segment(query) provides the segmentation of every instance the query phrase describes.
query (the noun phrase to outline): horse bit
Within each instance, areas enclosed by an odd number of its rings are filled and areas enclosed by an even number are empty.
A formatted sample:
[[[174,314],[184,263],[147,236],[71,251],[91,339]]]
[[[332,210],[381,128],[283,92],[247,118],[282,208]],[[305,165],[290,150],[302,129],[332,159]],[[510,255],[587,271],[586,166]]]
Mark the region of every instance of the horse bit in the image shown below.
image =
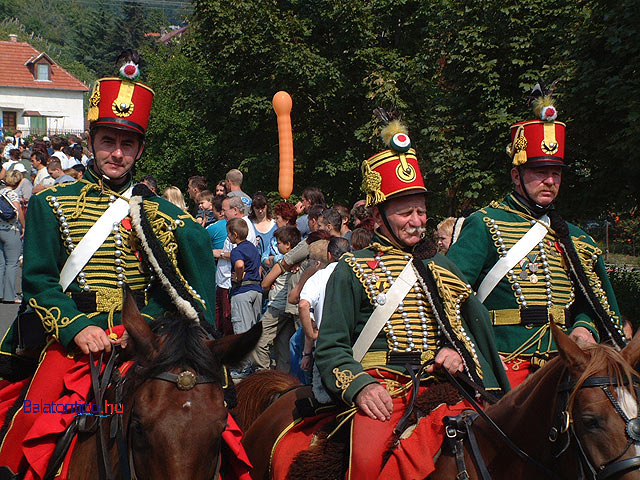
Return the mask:
[[[569,413],[566,409],[570,393],[575,387],[575,382],[570,382],[568,371],[558,389],[558,407],[553,425],[550,432],[549,439],[556,447],[552,455],[557,458],[569,448],[570,436],[575,440],[579,454],[578,464],[580,472],[578,479],[603,480],[619,477],[629,472],[640,469],[640,455],[620,460],[634,443],[640,443],[640,417],[629,418],[616,398],[611,394],[610,387],[619,387],[617,380],[607,377],[590,377],[579,388],[587,388],[600,387],[608,398],[615,410],[625,423],[625,432],[628,439],[626,447],[619,455],[597,467],[591,463],[574,429]],[[456,480],[468,480],[469,476],[467,472],[464,457],[463,440],[468,439],[471,454],[474,458],[481,480],[491,480],[491,478],[473,433],[472,424],[480,415],[488,424],[520,458],[528,462],[551,478],[558,479],[559,475],[552,471],[538,460],[532,457],[518,447],[483,410],[475,400],[458,381],[455,377],[445,370],[448,378],[458,389],[464,398],[472,404],[476,412],[466,411],[455,417],[445,417],[445,430],[448,443],[455,456],[458,473]],[[640,379],[634,375],[632,381],[637,401],[640,401]],[[558,442],[561,435],[566,435],[563,443]],[[590,476],[585,476],[585,465]],[[627,385],[626,380],[622,385]]]

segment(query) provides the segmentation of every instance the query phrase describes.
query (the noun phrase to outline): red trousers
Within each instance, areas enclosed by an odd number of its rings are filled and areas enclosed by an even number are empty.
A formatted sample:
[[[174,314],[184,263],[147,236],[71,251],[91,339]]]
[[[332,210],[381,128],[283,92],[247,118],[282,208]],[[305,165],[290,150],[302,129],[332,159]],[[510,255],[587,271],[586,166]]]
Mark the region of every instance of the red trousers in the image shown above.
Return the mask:
[[[508,369],[506,372],[508,378],[512,389],[516,388],[519,385],[533,372],[532,367],[530,362],[526,360],[520,360],[516,359],[516,360],[504,362]]]
[[[91,386],[90,369],[87,355],[77,359],[67,356],[67,352],[58,342],[48,348],[33,378],[12,384],[5,381],[0,382],[0,414],[2,419],[18,398],[23,386],[30,382],[25,400],[20,408],[12,417],[10,427],[0,447],[0,465],[9,467],[14,473],[25,472],[24,480],[38,480],[43,478],[59,436],[64,432],[75,416],[75,412],[62,413],[62,405],[85,404]],[[230,414],[227,420],[227,427],[221,436],[227,448],[222,462],[228,462],[227,470],[233,480],[250,480],[249,472],[251,465],[242,445],[242,432]],[[112,330],[120,336],[124,330],[122,326],[117,326]],[[33,412],[35,404],[46,406],[42,411]],[[62,475],[56,478],[65,479],[68,466],[66,463]],[[45,410],[48,403],[49,411]]]

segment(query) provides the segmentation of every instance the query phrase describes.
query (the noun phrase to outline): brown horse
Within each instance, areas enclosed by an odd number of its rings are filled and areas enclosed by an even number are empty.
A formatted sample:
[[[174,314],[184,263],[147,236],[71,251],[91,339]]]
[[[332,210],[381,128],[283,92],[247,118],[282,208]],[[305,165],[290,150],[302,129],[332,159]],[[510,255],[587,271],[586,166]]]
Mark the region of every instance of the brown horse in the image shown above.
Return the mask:
[[[517,446],[540,462],[558,478],[569,479],[592,478],[589,465],[597,473],[611,465],[608,472],[620,465],[614,462],[630,459],[622,471],[598,479],[611,478],[640,479],[640,460],[630,458],[640,455],[640,443],[633,440],[627,433],[627,429],[639,426],[633,419],[638,416],[638,401],[632,385],[640,381],[632,368],[640,358],[640,334],[620,354],[608,346],[596,345],[581,349],[553,324],[553,333],[561,354],[490,408],[486,412]],[[279,398],[251,423],[246,430],[243,442],[254,467],[252,478],[261,480],[268,478],[273,444],[285,427],[295,420],[295,401],[308,395],[308,387],[287,392]],[[473,425],[481,453],[492,479],[535,479],[548,478],[548,472],[544,472],[516,455],[480,417]],[[450,480],[458,475],[455,458],[443,449],[430,480]],[[481,478],[465,443],[465,461],[470,480]],[[344,478],[344,472],[330,474],[314,471],[313,478]],[[339,458],[325,459],[324,466],[343,463]],[[580,447],[584,452],[585,463],[580,465]],[[565,425],[557,425],[557,412],[562,420]],[[617,411],[614,405],[622,409],[626,419]],[[560,404],[564,394],[568,405]],[[276,389],[267,393],[273,397]],[[249,418],[256,412],[247,412]],[[606,389],[614,401],[607,396]]]
[[[631,387],[638,379],[633,369],[640,358],[640,335],[636,336],[621,353],[605,345],[594,345],[582,349],[552,324],[554,335],[560,354],[499,402],[487,408],[486,413],[521,449],[541,462],[563,479],[593,478],[591,468],[597,475],[597,479],[611,478],[640,479],[640,466],[636,463],[634,469],[625,475],[625,470],[609,476],[604,472],[606,467],[640,455],[640,437],[634,440],[627,432],[636,422],[632,420],[638,416],[638,400],[635,389]],[[518,457],[480,417],[474,424],[474,429],[483,458],[493,479],[533,479],[548,478],[539,469]],[[458,471],[452,455],[442,455],[436,465],[436,472],[429,477],[433,480],[455,478]],[[467,449],[466,464],[471,479],[480,478]],[[566,405],[562,405],[561,383],[571,387],[566,393]],[[616,407],[620,408],[631,423],[627,423]],[[561,425],[557,423],[556,411],[560,413]],[[592,382],[595,377],[605,380]]]
[[[125,294],[122,316],[124,325],[130,337],[124,353],[135,362],[124,377],[122,426],[126,452],[118,451],[117,441],[110,436],[111,423],[118,420],[116,415],[105,421],[102,437],[95,433],[80,434],[70,462],[69,478],[74,480],[99,478],[98,472],[102,471],[103,478],[122,478],[121,456],[130,466],[132,478],[147,479],[195,479],[210,480],[216,477],[221,451],[221,435],[226,426],[228,413],[223,396],[224,377],[222,364],[237,362],[255,347],[261,333],[260,324],[244,334],[225,337],[217,340],[208,340],[203,329],[197,324],[182,317],[168,314],[154,322],[154,334],[139,312],[132,295]],[[104,475],[103,445],[112,471]],[[108,400],[114,402],[113,393],[109,393]]]

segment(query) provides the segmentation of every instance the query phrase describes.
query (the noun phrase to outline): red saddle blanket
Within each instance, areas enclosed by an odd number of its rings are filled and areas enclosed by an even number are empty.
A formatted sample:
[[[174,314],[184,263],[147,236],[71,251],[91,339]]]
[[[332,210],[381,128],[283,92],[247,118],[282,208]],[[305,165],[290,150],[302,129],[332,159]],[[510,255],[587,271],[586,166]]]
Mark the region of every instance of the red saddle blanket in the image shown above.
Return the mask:
[[[25,400],[20,408],[13,414],[8,431],[0,446],[0,465],[7,466],[14,472],[26,472],[24,480],[41,480],[45,474],[57,441],[74,419],[77,413],[68,408],[66,414],[62,405],[85,405],[91,386],[90,366],[87,355],[75,360],[61,345],[56,343],[48,348],[33,377],[16,383],[0,382],[0,418],[4,419],[11,406],[17,401],[23,388],[29,384]],[[243,480],[249,480],[250,462],[241,444],[242,432],[229,414],[227,427],[222,436],[230,454],[222,460],[228,462],[227,471],[234,472],[228,477]],[[57,479],[66,480],[68,473],[68,460],[75,444],[74,440]],[[113,328],[115,334],[121,335],[124,329],[121,325]],[[123,374],[131,363],[121,366]]]
[[[455,416],[473,407],[467,402],[458,400],[457,395],[442,396],[432,401],[430,413],[405,430],[399,438],[395,436],[393,431],[404,413],[410,400],[410,389],[405,387],[411,378],[392,372],[378,369],[368,371],[392,392],[393,412],[389,421],[374,420],[358,411],[348,423],[339,428],[351,428],[346,452],[349,456],[349,470],[345,477],[351,480],[379,479],[422,480],[435,471],[434,458],[440,449],[445,436],[443,420],[447,416]],[[271,469],[274,480],[288,479],[289,467],[299,453],[309,448],[316,438],[317,433],[330,422],[335,419],[336,412],[328,413],[304,419],[291,426],[284,432],[273,450]],[[425,396],[434,385],[428,382],[419,388],[418,398]],[[383,465],[383,459],[387,455],[388,459]]]

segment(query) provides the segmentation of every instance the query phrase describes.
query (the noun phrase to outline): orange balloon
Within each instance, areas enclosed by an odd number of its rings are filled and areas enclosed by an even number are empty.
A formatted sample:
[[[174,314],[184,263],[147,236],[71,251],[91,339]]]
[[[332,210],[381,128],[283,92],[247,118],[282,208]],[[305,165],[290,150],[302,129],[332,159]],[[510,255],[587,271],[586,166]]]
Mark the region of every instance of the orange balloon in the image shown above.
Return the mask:
[[[273,98],[273,107],[277,117],[279,144],[279,181],[278,186],[280,195],[287,200],[293,191],[294,164],[293,145],[291,119],[290,115],[292,107],[292,100],[289,94],[284,91],[278,91]]]

